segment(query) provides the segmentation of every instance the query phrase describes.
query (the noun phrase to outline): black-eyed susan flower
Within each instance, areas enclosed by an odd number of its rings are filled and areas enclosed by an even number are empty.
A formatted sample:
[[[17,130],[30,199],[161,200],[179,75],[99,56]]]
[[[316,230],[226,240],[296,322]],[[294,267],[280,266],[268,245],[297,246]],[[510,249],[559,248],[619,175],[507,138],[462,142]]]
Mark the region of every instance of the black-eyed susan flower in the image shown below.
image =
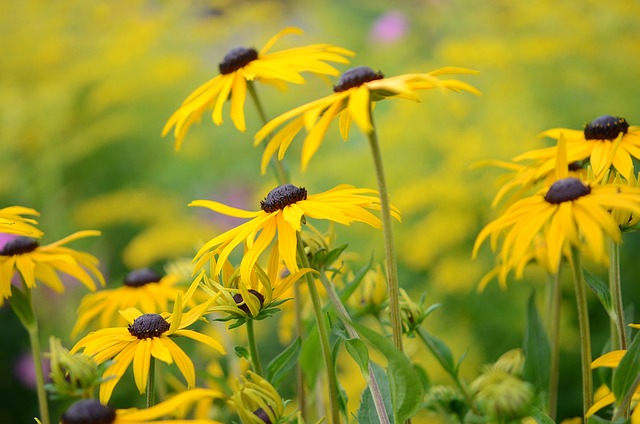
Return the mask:
[[[106,369],[103,375],[105,382],[100,385],[100,401],[107,404],[116,385],[132,362],[136,386],[142,394],[145,390],[152,356],[170,365],[175,362],[186,380],[188,388],[193,388],[195,384],[195,370],[192,361],[180,347],[174,342],[172,338],[184,336],[205,344],[224,354],[224,349],[218,341],[201,333],[186,328],[201,318],[210,305],[215,301],[215,297],[195,307],[183,314],[182,309],[182,295],[180,292],[174,304],[173,314],[144,314],[134,307],[120,312],[129,324],[127,327],[117,327],[98,330],[87,335],[74,346],[72,353],[82,349],[85,354],[93,357],[98,364],[113,359],[113,364]]]
[[[175,424],[191,424],[195,423],[208,424],[222,424],[218,421],[209,419],[192,420],[188,419],[175,419],[167,420],[162,418],[169,416],[175,417],[177,411],[181,411],[195,403],[201,400],[219,398],[223,397],[222,392],[215,390],[198,388],[184,391],[158,404],[146,409],[129,408],[125,409],[115,409],[97,400],[91,399],[80,400],[71,405],[64,413],[61,419],[61,424],[144,424],[150,422],[165,422]]]
[[[557,140],[562,136],[567,140],[567,157],[569,163],[588,159],[595,174],[599,175],[611,165],[625,178],[629,178],[634,169],[632,158],[640,159],[640,126],[630,126],[624,118],[607,115],[603,115],[586,124],[583,131],[564,128],[551,129],[541,134]],[[538,173],[542,174],[554,169],[557,152],[557,146],[536,150],[525,153],[513,159],[517,161],[530,160],[538,163]]]
[[[636,214],[640,212],[640,189],[626,185],[587,183],[578,178],[568,176],[567,153],[562,136],[559,141],[558,156],[554,159],[557,179],[551,186],[541,189],[537,194],[520,200],[511,205],[503,215],[483,228],[476,239],[473,251],[475,257],[480,246],[487,238],[491,236],[491,248],[496,251],[499,238],[504,235],[499,257],[502,279],[512,269],[527,263],[541,236],[547,256],[546,261],[542,261],[542,265],[547,265],[550,273],[556,274],[562,257],[568,254],[570,245],[580,249],[584,245],[592,258],[601,263],[607,263],[605,234],[618,244],[621,240],[621,232],[610,211],[614,209],[627,210]]]
[[[81,238],[100,235],[100,231],[80,231],[48,245],[40,246],[36,239],[24,237],[19,237],[8,242],[0,251],[0,294],[3,299],[11,297],[11,280],[16,270],[20,275],[29,289],[36,287],[36,281],[42,282],[57,292],[63,292],[64,288],[58,272],[68,275],[78,280],[92,291],[96,290],[96,279],[103,287],[105,283],[103,276],[97,267],[98,259],[87,253],[74,250],[63,245]]]
[[[39,213],[33,209],[20,206],[11,206],[0,209],[0,233],[4,233],[30,237],[35,238],[40,238],[44,234],[40,230],[33,226],[37,224],[37,221],[33,219],[24,217],[21,215],[39,216]]]
[[[283,89],[285,83],[303,84],[305,81],[301,74],[307,72],[323,75],[338,75],[340,72],[326,62],[343,63],[350,63],[345,56],[353,56],[353,52],[342,48],[327,44],[316,44],[273,52],[269,52],[275,43],[286,34],[302,34],[300,29],[290,27],[284,29],[270,39],[259,52],[253,48],[239,47],[230,50],[219,65],[220,74],[201,86],[188,97],[174,114],[170,117],[163,130],[163,137],[173,128],[176,141],[175,147],[178,151],[192,122],[198,122],[205,110],[213,108],[212,119],[217,126],[222,124],[222,113],[225,102],[230,99],[230,116],[236,128],[243,133],[246,129],[244,110],[248,81],[257,81],[273,84]]]
[[[218,295],[216,302],[208,311],[228,313],[229,319],[238,318],[240,324],[244,318],[253,318],[262,319],[277,311],[275,307],[283,302],[282,297],[300,278],[309,272],[314,272],[309,268],[304,268],[290,274],[287,269],[282,267],[277,240],[272,248],[266,272],[256,263],[254,267],[255,272],[250,273],[250,280],[246,282],[240,277],[240,269],[236,269],[227,261],[219,274],[213,274],[210,278],[202,273],[202,281],[200,288],[210,296]],[[215,257],[206,254],[199,262],[209,260],[213,269],[215,269]],[[196,270],[200,265],[196,264]]]
[[[348,185],[340,185],[323,193],[308,195],[305,188],[288,184],[272,189],[261,203],[261,211],[247,211],[231,207],[214,201],[198,200],[192,202],[188,205],[208,208],[219,213],[240,218],[250,218],[250,220],[208,241],[196,255],[196,260],[209,253],[217,254],[218,258],[213,273],[218,275],[233,249],[244,242],[247,247],[240,266],[240,277],[245,281],[251,281],[251,273],[260,254],[265,251],[277,235],[279,254],[290,272],[296,273],[299,269],[296,259],[297,233],[301,231],[301,223],[304,218],[324,219],[347,225],[355,221],[366,223],[376,228],[381,228],[381,221],[369,210],[380,210],[380,203],[375,190],[358,188]],[[398,211],[393,209],[394,216],[399,219]]]
[[[374,130],[371,114],[372,103],[386,98],[402,98],[417,101],[421,101],[415,92],[424,89],[441,88],[456,91],[467,91],[479,94],[477,90],[468,84],[457,80],[440,80],[438,76],[447,74],[476,73],[467,69],[450,67],[438,69],[428,73],[409,74],[386,78],[381,72],[377,72],[366,66],[360,66],[349,70],[342,74],[333,94],[296,108],[277,117],[266,124],[255,136],[255,145],[260,144],[270,134],[277,130],[266,146],[262,159],[261,168],[263,174],[271,158],[277,152],[280,161],[296,134],[305,128],[308,133],[303,143],[301,164],[303,171],[319,147],[333,118],[339,117],[340,133],[343,139],[347,140],[352,121],[366,134],[370,134]]]
[[[78,319],[72,331],[72,338],[82,331],[92,322],[96,321],[100,328],[112,327],[124,323],[123,317],[117,312],[131,307],[135,307],[147,313],[158,313],[168,310],[170,302],[174,300],[181,289],[177,286],[178,277],[174,275],[167,275],[163,276],[150,268],[141,268],[130,272],[124,279],[122,286],[114,289],[102,290],[98,292],[89,294],[83,298],[77,311]]]
[[[237,412],[244,424],[276,424],[283,415],[284,411],[284,404],[282,399],[277,390],[266,380],[253,372],[248,371],[249,378],[243,378],[238,383],[236,390],[228,402]]]

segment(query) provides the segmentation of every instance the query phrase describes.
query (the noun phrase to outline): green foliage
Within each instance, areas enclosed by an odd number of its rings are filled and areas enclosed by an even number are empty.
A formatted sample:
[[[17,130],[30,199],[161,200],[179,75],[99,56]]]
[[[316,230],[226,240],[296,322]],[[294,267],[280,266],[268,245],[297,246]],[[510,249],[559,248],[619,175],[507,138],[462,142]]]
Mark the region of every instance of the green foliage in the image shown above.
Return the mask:
[[[636,390],[640,381],[640,334],[637,334],[613,374],[612,387],[612,391],[616,397],[616,404],[618,408],[623,410],[629,406],[633,394]]]
[[[525,356],[525,366],[524,375],[527,381],[531,382],[538,392],[546,393],[549,387],[551,355],[550,345],[545,329],[541,320],[535,304],[535,293],[531,292],[527,306],[523,348]]]
[[[300,355],[302,344],[300,338],[297,338],[288,346],[274,358],[271,361],[267,366],[266,371],[266,379],[270,381],[273,386],[277,387],[296,364]]]

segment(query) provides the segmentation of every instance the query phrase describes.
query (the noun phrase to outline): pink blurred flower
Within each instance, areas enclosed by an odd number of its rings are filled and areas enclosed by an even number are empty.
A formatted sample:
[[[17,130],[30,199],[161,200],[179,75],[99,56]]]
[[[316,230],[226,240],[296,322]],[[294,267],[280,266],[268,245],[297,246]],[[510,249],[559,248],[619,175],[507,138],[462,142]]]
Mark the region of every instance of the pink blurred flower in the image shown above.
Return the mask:
[[[379,42],[389,44],[395,43],[405,36],[408,30],[408,23],[404,14],[397,11],[389,11],[379,17],[373,24],[370,33],[371,37],[374,42]]]

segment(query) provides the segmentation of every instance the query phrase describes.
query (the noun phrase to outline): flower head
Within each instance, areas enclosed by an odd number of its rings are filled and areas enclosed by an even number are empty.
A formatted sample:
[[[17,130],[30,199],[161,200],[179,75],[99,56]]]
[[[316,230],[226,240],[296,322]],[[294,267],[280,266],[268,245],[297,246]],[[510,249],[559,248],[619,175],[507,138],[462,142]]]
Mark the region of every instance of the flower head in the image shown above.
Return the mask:
[[[100,231],[80,231],[48,245],[40,246],[36,239],[24,237],[19,237],[8,242],[0,251],[0,294],[3,299],[11,297],[11,280],[15,271],[19,272],[28,288],[36,288],[36,281],[42,282],[57,292],[64,292],[64,287],[58,273],[63,273],[75,278],[92,291],[96,290],[96,285],[94,280],[98,280],[103,287],[105,283],[103,276],[97,267],[98,261],[95,257],[87,253],[78,251],[68,248],[64,244],[81,238],[100,235]]]
[[[170,301],[174,300],[181,289],[177,286],[178,278],[174,275],[161,275],[149,268],[140,268],[132,271],[124,277],[123,286],[113,289],[103,290],[86,295],[82,300],[78,309],[78,319],[72,331],[72,337],[78,334],[88,325],[92,322],[97,321],[101,329],[118,325],[123,318],[116,312],[131,307],[135,307],[147,313],[157,313],[168,310]]]
[[[286,83],[303,84],[305,80],[300,73],[310,72],[322,75],[336,75],[340,72],[326,62],[349,63],[345,56],[352,56],[354,52],[327,44],[316,44],[274,52],[269,52],[274,45],[283,35],[303,33],[300,29],[290,27],[284,29],[270,39],[260,52],[253,48],[237,47],[230,50],[219,65],[220,74],[201,86],[188,97],[174,114],[170,117],[163,130],[163,137],[173,126],[176,140],[175,149],[179,150],[185,136],[192,123],[199,120],[206,109],[213,108],[212,120],[218,126],[222,124],[222,112],[225,101],[231,99],[230,116],[236,128],[243,133],[246,129],[244,111],[248,81],[259,81],[282,86]]]
[[[136,408],[120,409],[111,408],[104,403],[93,399],[85,399],[75,402],[66,410],[61,419],[61,424],[143,424],[151,421],[158,422],[165,422],[161,418],[170,415],[174,416],[176,411],[204,399],[219,398],[223,396],[220,391],[208,389],[191,389],[180,393],[162,402],[148,408],[140,410]],[[195,422],[188,419],[179,419],[166,421],[175,424],[187,424]],[[197,422],[204,424],[221,424],[217,420],[201,419]]]
[[[38,216],[39,214],[36,210],[20,206],[11,206],[0,209],[0,233],[4,233],[30,237],[34,238],[38,238],[42,237],[43,233],[33,225],[38,223],[34,219],[22,217],[22,215]]]
[[[302,169],[306,169],[307,164],[319,147],[332,120],[339,116],[340,132],[343,139],[347,140],[352,121],[366,134],[370,134],[374,129],[371,114],[372,103],[387,98],[394,97],[420,101],[415,91],[423,89],[440,88],[456,91],[466,91],[478,93],[476,89],[461,81],[455,80],[440,80],[437,76],[454,73],[476,73],[463,68],[442,68],[428,73],[408,74],[386,78],[382,73],[365,66],[360,66],[344,72],[334,89],[334,93],[285,113],[267,123],[255,136],[255,145],[259,144],[270,134],[277,130],[266,146],[262,159],[261,169],[264,174],[270,159],[277,151],[279,161],[283,158],[286,151],[296,134],[305,128],[307,132],[302,149]]]
[[[209,253],[219,255],[212,274],[219,274],[226,261],[234,248],[245,241],[247,248],[240,266],[240,276],[243,281],[251,281],[251,273],[260,254],[265,251],[277,235],[279,255],[291,273],[296,273],[299,269],[296,259],[297,233],[301,231],[301,221],[307,217],[317,219],[324,219],[348,225],[355,221],[366,223],[377,228],[381,228],[381,221],[369,211],[380,209],[379,199],[375,196],[376,191],[369,189],[362,189],[347,185],[341,185],[323,193],[308,195],[305,188],[287,184],[273,189],[261,203],[261,211],[247,211],[227,206],[217,202],[205,200],[192,201],[189,206],[201,206],[223,214],[240,218],[250,218],[250,220],[208,241],[196,255],[196,260]],[[398,210],[393,209],[394,217],[399,218]]]
[[[276,390],[267,380],[248,370],[249,379],[244,378],[238,383],[237,388],[228,403],[235,408],[244,424],[276,424],[284,412],[284,404],[281,397]]]
[[[567,140],[567,157],[569,163],[589,159],[593,172],[599,176],[605,169],[612,165],[624,178],[629,178],[634,169],[632,158],[640,159],[640,126],[630,126],[624,118],[607,115],[603,115],[586,124],[583,131],[564,128],[557,128],[546,131],[541,134],[557,140],[562,136]],[[538,173],[543,174],[554,168],[557,151],[557,146],[531,151],[518,156],[513,159],[517,161],[532,160],[538,163]]]
[[[168,364],[175,362],[187,382],[187,387],[192,388],[195,384],[195,370],[192,361],[173,340],[174,337],[184,336],[205,344],[224,354],[224,349],[218,341],[210,337],[186,328],[201,318],[210,305],[214,302],[215,298],[196,306],[186,313],[182,313],[182,296],[180,292],[174,304],[173,314],[144,314],[134,307],[120,312],[128,323],[127,327],[106,328],[91,333],[79,341],[71,351],[75,352],[83,348],[85,354],[91,356],[99,364],[113,358],[113,363],[105,370],[103,377],[106,381],[100,385],[100,400],[104,403],[108,402],[114,388],[128,367],[133,362],[135,382],[141,394],[145,392],[151,357],[156,358]]]

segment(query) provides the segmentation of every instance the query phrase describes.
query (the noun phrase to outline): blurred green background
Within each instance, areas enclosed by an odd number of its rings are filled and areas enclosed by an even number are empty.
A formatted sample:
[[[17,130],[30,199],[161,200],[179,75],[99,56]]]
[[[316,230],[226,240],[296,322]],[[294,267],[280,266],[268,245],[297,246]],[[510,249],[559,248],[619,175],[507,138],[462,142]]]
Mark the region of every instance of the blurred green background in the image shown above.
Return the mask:
[[[388,75],[429,71],[442,66],[461,66],[479,70],[481,75],[463,77],[482,91],[484,96],[422,92],[423,104],[394,100],[380,102],[375,112],[392,198],[403,214],[403,223],[396,226],[401,284],[417,296],[426,290],[430,301],[444,306],[427,320],[430,331],[446,340],[457,356],[467,352],[462,373],[471,379],[485,362],[494,361],[502,352],[521,345],[526,299],[535,287],[541,304],[546,279],[534,269],[502,292],[494,281],[481,295],[475,291],[478,281],[494,264],[486,246],[477,260],[470,260],[471,246],[480,228],[500,213],[490,208],[500,170],[469,168],[480,159],[508,159],[524,151],[550,144],[536,134],[553,127],[578,128],[603,113],[624,116],[631,125],[639,123],[640,2],[633,0],[594,1],[554,0],[513,1],[427,0],[384,2],[356,1],[123,1],[22,0],[0,2],[0,34],[4,46],[0,68],[0,206],[25,205],[41,211],[40,223],[48,243],[79,229],[101,229],[103,237],[73,244],[98,256],[107,279],[117,285],[128,270],[145,265],[161,268],[168,259],[191,257],[202,242],[231,224],[209,212],[185,207],[193,199],[214,199],[253,211],[275,183],[271,175],[259,176],[260,150],[251,147],[252,135],[260,126],[251,102],[246,105],[248,131],[238,134],[226,113],[223,127],[215,127],[205,112],[202,124],[193,126],[179,154],[173,151],[173,138],[159,136],[165,121],[189,93],[219,72],[216,66],[228,49],[238,45],[260,47],[283,26],[299,26],[305,36],[283,38],[276,49],[320,42],[336,44],[357,52],[352,65],[367,65]],[[316,193],[341,183],[376,188],[367,142],[355,127],[348,143],[341,142],[335,126],[303,175],[298,171],[299,143],[295,142],[287,156],[294,183]],[[35,393],[28,387],[28,338],[7,306],[0,309],[5,338],[0,360],[0,423],[30,422],[36,410]],[[560,419],[580,414],[577,329],[569,285],[564,298]],[[58,297],[46,288],[36,292],[44,345],[50,333],[68,343],[76,305],[85,290],[72,284],[66,294]],[[257,87],[270,117],[330,92],[331,86],[311,76],[306,86],[291,86],[285,96],[265,85]],[[626,304],[634,304],[640,295],[637,285],[639,241],[629,234],[623,243],[623,289]],[[366,226],[339,229],[340,239],[362,254],[363,265],[372,253],[381,260],[381,235]],[[606,341],[607,318],[593,298],[594,355],[600,352]],[[426,364],[434,379],[446,381],[433,362],[409,342],[419,362]]]

